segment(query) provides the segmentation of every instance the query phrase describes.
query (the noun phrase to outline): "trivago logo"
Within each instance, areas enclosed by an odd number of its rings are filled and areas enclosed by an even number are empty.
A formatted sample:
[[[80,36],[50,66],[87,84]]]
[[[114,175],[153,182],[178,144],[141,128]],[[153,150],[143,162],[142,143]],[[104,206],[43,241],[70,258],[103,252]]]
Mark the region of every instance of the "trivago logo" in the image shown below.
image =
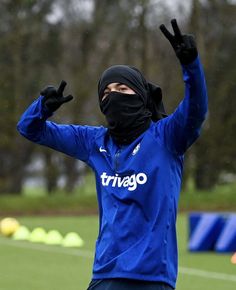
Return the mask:
[[[139,184],[141,185],[146,183],[147,181],[147,175],[144,173],[132,174],[134,175],[128,176],[118,176],[118,174],[115,174],[115,176],[110,176],[105,172],[103,172],[102,175],[100,175],[102,183],[103,186],[107,186],[111,185],[113,187],[127,187],[129,191],[134,191],[137,187],[138,183]]]

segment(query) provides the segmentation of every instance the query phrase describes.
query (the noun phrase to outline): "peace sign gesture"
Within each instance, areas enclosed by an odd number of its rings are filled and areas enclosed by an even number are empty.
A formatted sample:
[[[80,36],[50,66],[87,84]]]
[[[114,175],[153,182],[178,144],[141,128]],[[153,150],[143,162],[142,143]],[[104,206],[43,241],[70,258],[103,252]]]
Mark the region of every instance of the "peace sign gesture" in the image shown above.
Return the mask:
[[[168,31],[164,24],[160,25],[160,29],[164,35],[170,42],[175,52],[181,63],[182,64],[188,64],[194,61],[197,57],[198,53],[194,37],[193,35],[186,34],[182,34],[178,26],[176,19],[172,19],[171,22],[172,27],[174,32],[174,35]]]
[[[57,90],[54,86],[49,86],[44,89],[40,94],[44,97],[42,103],[43,101],[43,105],[52,112],[53,112],[59,108],[62,104],[71,101],[73,98],[72,94],[65,97],[63,96],[63,92],[67,83],[63,80],[62,80]]]

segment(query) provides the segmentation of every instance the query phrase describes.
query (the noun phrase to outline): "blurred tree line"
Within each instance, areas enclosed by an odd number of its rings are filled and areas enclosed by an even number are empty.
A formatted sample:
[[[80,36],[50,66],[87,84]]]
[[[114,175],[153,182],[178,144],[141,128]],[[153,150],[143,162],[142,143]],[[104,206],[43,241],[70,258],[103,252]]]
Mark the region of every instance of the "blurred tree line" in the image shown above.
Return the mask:
[[[226,177],[235,174],[236,164],[236,135],[234,131],[236,127],[236,118],[234,110],[236,106],[236,99],[234,95],[236,91],[236,2],[227,0],[188,1],[189,5],[178,3],[171,8],[164,0],[120,0],[116,1],[102,0],[97,1],[93,0],[1,0],[0,5],[0,123],[1,127],[0,150],[0,193],[21,194],[25,180],[34,174],[34,165],[40,160],[41,167],[40,176],[44,181],[48,192],[52,192],[60,185],[59,178],[63,177],[66,192],[72,192],[85,170],[81,163],[64,155],[31,143],[20,136],[16,130],[16,124],[24,110],[39,94],[40,90],[49,84],[57,85],[64,78],[68,83],[67,90],[75,97],[73,101],[59,110],[52,119],[59,122],[95,125],[104,123],[103,117],[99,111],[97,95],[97,83],[99,76],[104,69],[113,64],[130,64],[138,67],[150,81],[157,83],[162,87],[166,110],[170,114],[182,99],[184,90],[181,74],[181,69],[172,49],[157,27],[163,22],[168,26],[172,18],[177,18],[182,30],[195,35],[206,74],[209,97],[209,115],[204,127],[201,137],[186,155],[185,177],[193,179],[198,189],[209,189]]]

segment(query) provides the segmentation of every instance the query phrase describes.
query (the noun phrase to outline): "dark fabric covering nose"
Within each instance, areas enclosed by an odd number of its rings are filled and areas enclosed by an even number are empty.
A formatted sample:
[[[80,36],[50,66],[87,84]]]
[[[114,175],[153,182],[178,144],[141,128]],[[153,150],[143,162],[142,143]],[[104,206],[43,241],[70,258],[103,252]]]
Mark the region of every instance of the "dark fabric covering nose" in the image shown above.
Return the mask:
[[[121,144],[127,144],[131,143],[139,136],[147,130],[150,125],[151,119],[151,112],[145,108],[142,98],[137,94],[126,94],[114,91],[108,94],[106,98],[102,101],[100,106],[102,111],[106,118],[107,122],[108,131],[111,136],[116,143]]]

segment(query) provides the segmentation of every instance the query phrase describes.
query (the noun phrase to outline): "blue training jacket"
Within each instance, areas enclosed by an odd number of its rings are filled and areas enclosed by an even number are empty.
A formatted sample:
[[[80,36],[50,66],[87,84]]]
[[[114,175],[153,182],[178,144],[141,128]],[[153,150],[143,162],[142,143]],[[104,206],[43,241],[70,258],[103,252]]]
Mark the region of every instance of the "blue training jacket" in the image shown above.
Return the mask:
[[[192,64],[182,66],[185,85],[185,96],[173,114],[151,125],[148,129],[131,144],[118,147],[107,134],[107,128],[99,127],[75,125],[61,125],[45,120],[52,115],[42,107],[42,96],[35,100],[22,116],[17,126],[19,132],[28,139],[39,144],[47,146],[85,162],[92,168],[95,173],[100,222],[93,268],[93,279],[116,278],[127,278],[151,281],[163,281],[175,288],[177,273],[177,255],[176,223],[178,199],[181,186],[183,163],[183,155],[187,149],[199,136],[201,126],[207,113],[207,94],[203,70],[198,57]]]

